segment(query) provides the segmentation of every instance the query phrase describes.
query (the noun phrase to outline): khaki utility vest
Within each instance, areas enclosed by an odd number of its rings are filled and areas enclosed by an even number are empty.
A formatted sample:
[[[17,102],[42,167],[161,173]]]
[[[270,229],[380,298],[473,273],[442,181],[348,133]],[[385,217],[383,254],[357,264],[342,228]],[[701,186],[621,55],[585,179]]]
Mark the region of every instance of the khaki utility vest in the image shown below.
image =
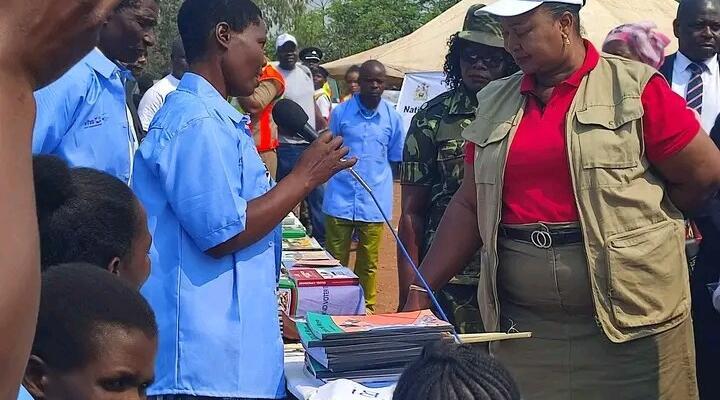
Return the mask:
[[[669,200],[664,182],[653,170],[645,154],[642,118],[644,114],[641,96],[647,83],[658,72],[642,64],[603,54],[596,68],[583,78],[566,118],[566,143],[576,203],[580,217],[597,321],[611,341],[621,343],[659,333],[677,326],[688,318],[690,310],[689,278],[685,257],[683,215]],[[523,115],[526,98],[520,93],[521,73],[492,83],[478,94],[479,104],[476,120],[462,133],[466,139],[476,144],[474,167],[477,196],[478,228],[484,243],[478,297],[482,316],[487,332],[500,330],[497,283],[498,255],[497,247],[498,231],[501,219],[504,175],[508,150]]]

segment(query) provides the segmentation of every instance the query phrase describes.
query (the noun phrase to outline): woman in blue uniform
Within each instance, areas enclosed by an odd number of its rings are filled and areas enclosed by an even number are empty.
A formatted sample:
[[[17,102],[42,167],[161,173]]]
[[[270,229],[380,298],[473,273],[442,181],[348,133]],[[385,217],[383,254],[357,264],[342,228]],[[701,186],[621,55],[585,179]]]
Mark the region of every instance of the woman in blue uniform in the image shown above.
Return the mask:
[[[133,186],[147,210],[154,244],[151,254],[153,269],[143,291],[156,313],[160,331],[155,383],[147,392],[161,399],[207,398],[246,399],[284,398],[283,349],[277,317],[276,281],[281,241],[278,226],[287,213],[316,187],[355,162],[342,159],[348,152],[340,140],[324,135],[307,150],[290,175],[277,185],[273,183],[255,148],[252,136],[247,127],[250,118],[241,114],[225,100],[229,97],[252,95],[265,62],[263,51],[267,29],[258,6],[248,0],[187,0],[180,9],[178,23],[190,68],[153,121],[137,156]]]

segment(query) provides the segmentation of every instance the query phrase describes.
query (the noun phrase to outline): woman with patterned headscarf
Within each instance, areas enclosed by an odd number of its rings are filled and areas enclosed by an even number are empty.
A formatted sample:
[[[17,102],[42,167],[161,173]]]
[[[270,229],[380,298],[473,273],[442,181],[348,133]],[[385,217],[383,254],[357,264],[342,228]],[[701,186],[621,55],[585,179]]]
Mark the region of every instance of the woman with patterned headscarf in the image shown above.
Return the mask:
[[[613,29],[608,35],[603,45],[602,50],[607,53],[616,55],[641,62],[651,66],[657,69],[663,64],[665,57],[665,49],[670,43],[670,39],[664,34],[658,31],[655,23],[651,22],[640,22],[621,25]]]

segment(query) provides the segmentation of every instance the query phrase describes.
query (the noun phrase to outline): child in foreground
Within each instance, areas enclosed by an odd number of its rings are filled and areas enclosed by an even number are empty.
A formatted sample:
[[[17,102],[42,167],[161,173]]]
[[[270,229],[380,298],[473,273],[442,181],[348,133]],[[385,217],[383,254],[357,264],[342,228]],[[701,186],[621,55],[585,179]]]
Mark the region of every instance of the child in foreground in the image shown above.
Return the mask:
[[[49,269],[42,275],[41,301],[37,329],[24,379],[24,387],[34,400],[93,400],[146,399],[145,391],[154,380],[154,361],[157,348],[157,328],[153,312],[142,296],[133,288],[107,271],[88,264],[71,264]]]
[[[49,266],[80,262],[92,264],[108,270],[136,288],[141,287],[150,273],[150,261],[148,255],[152,240],[148,229],[146,213],[131,189],[123,182],[109,174],[89,168],[70,168],[65,161],[53,156],[36,156],[33,160],[34,179],[41,246],[41,265],[44,272]]]
[[[480,352],[469,345],[436,345],[426,348],[420,358],[408,367],[400,379],[394,394],[393,400],[520,400],[520,394],[515,382],[508,371],[493,358]]]

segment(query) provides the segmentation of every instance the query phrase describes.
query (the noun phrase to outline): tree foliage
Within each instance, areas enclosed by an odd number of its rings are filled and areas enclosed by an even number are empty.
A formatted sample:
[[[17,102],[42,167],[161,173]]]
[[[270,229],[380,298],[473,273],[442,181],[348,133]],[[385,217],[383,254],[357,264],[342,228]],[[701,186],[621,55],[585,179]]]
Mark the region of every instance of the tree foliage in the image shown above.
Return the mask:
[[[262,10],[269,29],[268,56],[274,57],[274,40],[280,33],[291,32],[296,36],[302,47],[314,45],[325,50],[325,62],[360,52],[391,41],[410,33],[458,2],[460,0],[255,0]],[[150,50],[148,72],[155,77],[160,77],[169,70],[169,56],[172,40],[178,35],[176,19],[182,0],[159,0],[161,13],[159,26],[157,28],[157,45]]]
[[[158,0],[160,7],[160,16],[159,23],[155,30],[156,36],[156,44],[149,50],[148,59],[148,66],[145,71],[157,79],[166,74],[169,70],[169,56],[173,40],[178,36],[177,19],[177,15],[183,0]]]
[[[459,1],[447,0],[334,0],[327,9],[328,55],[333,59],[342,57],[357,53],[391,41],[410,33],[441,13]]]

